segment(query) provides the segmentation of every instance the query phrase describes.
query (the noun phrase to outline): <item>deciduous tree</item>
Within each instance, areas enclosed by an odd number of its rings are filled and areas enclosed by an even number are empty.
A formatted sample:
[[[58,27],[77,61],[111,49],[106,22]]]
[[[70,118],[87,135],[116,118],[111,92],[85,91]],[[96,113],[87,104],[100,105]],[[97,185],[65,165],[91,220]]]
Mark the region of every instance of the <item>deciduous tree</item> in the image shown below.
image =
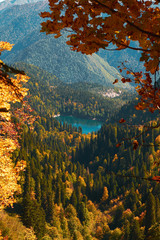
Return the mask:
[[[61,0],[49,0],[50,12],[45,12],[41,13],[41,18],[47,18],[47,20],[41,24],[42,28],[41,31],[47,34],[54,34],[55,38],[59,38],[64,31],[68,32],[68,40],[66,43],[71,46],[71,50],[83,53],[84,54],[92,54],[96,52],[100,49],[104,49],[110,51],[116,50],[131,49],[135,51],[139,51],[141,54],[139,61],[143,62],[144,68],[146,70],[139,72],[133,72],[132,69],[126,68],[125,63],[123,63],[119,70],[123,76],[121,80],[123,83],[132,81],[136,83],[136,90],[139,95],[140,100],[135,108],[138,110],[148,109],[152,113],[157,110],[160,111],[160,90],[157,78],[157,74],[159,70],[160,52],[160,15],[159,0],[132,0],[128,1],[124,0],[79,0],[75,1]],[[134,150],[138,149],[139,143],[138,139],[129,138],[125,140],[130,140]],[[147,131],[153,127],[145,126],[144,131]],[[160,177],[154,177],[153,181],[160,181]],[[121,119],[119,123],[124,123],[125,119]],[[119,82],[116,78],[113,84]],[[122,143],[117,143],[118,148]],[[154,128],[159,127],[158,123]]]
[[[11,153],[17,148],[18,144],[17,137],[18,137],[18,133],[15,126],[11,121],[11,113],[10,104],[17,102],[22,102],[24,97],[27,93],[27,89],[23,87],[23,83],[27,81],[27,76],[22,72],[16,70],[6,65],[0,60],[0,209],[11,204],[15,201],[14,197],[14,193],[20,190],[20,187],[18,183],[19,175],[20,170],[24,169],[25,164],[24,161],[19,161],[16,166],[11,159]],[[12,45],[6,42],[0,42],[0,56],[2,51],[7,50],[11,50]]]
[[[150,1],[138,0],[132,0],[128,1],[124,0],[79,0],[75,1],[61,0],[49,0],[50,12],[45,12],[41,13],[42,18],[47,18],[46,22],[42,23],[42,31],[48,34],[55,34],[56,38],[61,36],[62,30],[69,31],[67,44],[71,45],[71,49],[75,51],[79,51],[86,54],[91,54],[98,51],[99,49],[114,50],[109,48],[111,44],[115,46],[115,50],[122,50],[127,48],[142,52],[139,60],[143,62],[146,71],[145,75],[140,72],[133,72],[129,68],[126,73],[130,75],[122,78],[122,82],[130,82],[133,80],[137,85],[136,89],[142,100],[137,104],[137,109],[144,109],[146,108],[153,112],[160,109],[160,103],[159,99],[160,95],[160,90],[157,86],[157,82],[155,77],[155,83],[153,86],[151,75],[155,74],[159,69],[160,47],[160,25],[159,18],[160,14],[159,1],[157,0]],[[136,41],[136,45],[132,43]]]

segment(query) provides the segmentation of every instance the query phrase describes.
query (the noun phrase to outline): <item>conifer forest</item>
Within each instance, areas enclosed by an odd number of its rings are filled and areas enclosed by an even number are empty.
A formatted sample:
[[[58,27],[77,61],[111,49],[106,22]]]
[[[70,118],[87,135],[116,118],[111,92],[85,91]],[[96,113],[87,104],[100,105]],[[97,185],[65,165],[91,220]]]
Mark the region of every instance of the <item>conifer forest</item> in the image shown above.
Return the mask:
[[[44,0],[0,0],[0,239],[5,240],[125,240],[160,240],[160,83],[159,70],[160,60],[160,0],[109,0]],[[91,123],[97,124],[99,130],[93,131]],[[62,118],[72,117],[72,122],[68,122]],[[88,131],[84,132],[84,123]]]

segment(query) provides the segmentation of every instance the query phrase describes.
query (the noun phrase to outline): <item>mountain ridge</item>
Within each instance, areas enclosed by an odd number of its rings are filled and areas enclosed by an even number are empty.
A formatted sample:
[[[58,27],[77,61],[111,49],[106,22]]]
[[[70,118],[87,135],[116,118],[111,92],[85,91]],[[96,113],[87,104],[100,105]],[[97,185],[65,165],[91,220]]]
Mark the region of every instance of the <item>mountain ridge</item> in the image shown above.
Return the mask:
[[[9,8],[15,5],[22,5],[26,4],[33,3],[41,1],[44,1],[42,0],[3,0],[5,1],[1,1],[0,4],[0,10],[6,10],[4,9]]]
[[[45,35],[44,33],[40,33],[40,24],[43,20],[39,15],[40,12],[48,9],[48,3],[45,1],[40,3],[42,4],[37,3],[15,6],[4,11],[1,11],[0,22],[2,19],[2,24],[0,28],[0,32],[1,40],[10,42],[15,44],[11,52],[7,52],[2,55],[2,59],[7,63],[12,64],[15,62],[21,62],[23,61],[30,64],[33,64],[55,75],[60,79],[65,82],[76,82],[81,81],[96,82],[114,88],[113,82],[115,78],[120,78],[118,71],[112,67],[104,60],[102,58],[95,54],[91,56],[87,56],[80,53],[75,52],[71,51],[69,46],[65,44],[67,39],[64,33],[62,37],[55,39],[53,35]],[[129,84],[124,85],[120,82],[115,86],[122,88],[131,88]],[[8,17],[6,22],[4,15]]]

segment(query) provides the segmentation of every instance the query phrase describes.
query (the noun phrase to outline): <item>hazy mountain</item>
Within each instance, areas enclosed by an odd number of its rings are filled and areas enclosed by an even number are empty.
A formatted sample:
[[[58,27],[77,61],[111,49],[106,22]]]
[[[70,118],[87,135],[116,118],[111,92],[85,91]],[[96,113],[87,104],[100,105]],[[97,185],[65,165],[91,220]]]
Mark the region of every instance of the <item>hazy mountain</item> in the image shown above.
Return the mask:
[[[34,5],[33,3],[35,3],[42,0],[8,0],[0,2],[0,10],[10,7],[11,9],[6,11],[5,14],[5,19],[1,12],[0,20],[2,27],[5,22],[5,29],[7,32],[11,29],[7,27],[11,20],[12,22],[14,17],[15,18],[16,18],[18,23],[20,23],[20,21],[19,17],[23,18],[22,14],[25,11],[24,17],[27,21],[28,23],[32,23],[30,26],[31,28],[37,28],[38,24],[43,21],[38,15],[41,11],[43,11],[48,8],[48,1],[42,2]],[[143,66],[143,64],[139,62],[139,58],[140,54],[138,51],[136,51],[129,49],[125,49],[121,51],[111,51],[103,50],[101,49],[98,53],[98,55],[104,59],[106,61],[112,66],[116,68],[121,64],[119,63],[126,61],[128,62],[128,66],[134,70],[142,70]],[[21,22],[23,22],[23,26],[27,29],[26,22],[21,19]],[[18,39],[17,38],[13,38],[14,44],[16,40],[19,40],[19,36]],[[17,6],[14,9],[14,5],[19,5],[23,5],[21,6]],[[17,25],[16,20],[14,23],[15,27]],[[27,5],[23,6],[25,4],[27,4],[30,3],[30,5]],[[136,43],[133,44],[137,47]],[[28,30],[32,30],[29,27]],[[31,17],[31,13],[32,15],[32,20]],[[34,26],[31,27],[33,24]],[[112,47],[115,48],[115,46]]]
[[[80,53],[72,52],[69,47],[65,43],[66,39],[63,35],[60,39],[54,39],[53,36],[47,36],[43,34],[37,30],[26,36],[26,38],[16,44],[14,50],[5,56],[5,61],[9,63],[20,62],[24,62],[28,63],[33,64],[50,72],[57,76],[60,80],[67,82],[76,82],[80,81],[95,82],[112,86],[115,77],[116,79],[119,73],[105,61],[97,55],[89,56],[83,55]]]
[[[134,71],[142,71],[144,68],[143,63],[139,61],[139,59],[141,56],[140,51],[137,51],[129,49],[123,49],[125,50],[118,51],[114,51],[100,50],[98,53],[98,55],[104,59],[109,62],[109,64],[117,69],[118,69],[118,66],[121,66],[122,61],[125,65],[126,66]],[[132,46],[138,47],[138,43],[134,42]],[[116,47],[114,46],[111,48],[115,49]]]
[[[79,82],[77,81],[95,82],[106,85],[110,87],[115,86],[112,84],[115,78],[121,78],[117,70],[109,65],[108,62],[103,59],[99,56],[95,54],[91,56],[87,56],[82,54],[71,51],[69,46],[66,45],[66,34],[62,34],[64,35],[56,40],[52,35],[47,35],[43,33],[40,33],[40,24],[43,20],[39,15],[40,12],[48,9],[48,2],[41,2],[41,4],[37,3],[14,6],[12,8],[8,8],[0,12],[0,23],[1,21],[0,32],[1,40],[10,42],[15,44],[11,52],[7,52],[2,55],[4,61],[9,63],[20,62],[24,62],[28,63],[33,64],[55,75],[63,81],[68,82]],[[115,87],[124,87],[122,88],[130,87],[130,85],[119,83]]]
[[[0,10],[4,10],[5,9],[13,6],[14,5],[21,5],[29,3],[32,3],[37,2],[42,0],[3,0],[5,1],[2,0],[0,3]]]

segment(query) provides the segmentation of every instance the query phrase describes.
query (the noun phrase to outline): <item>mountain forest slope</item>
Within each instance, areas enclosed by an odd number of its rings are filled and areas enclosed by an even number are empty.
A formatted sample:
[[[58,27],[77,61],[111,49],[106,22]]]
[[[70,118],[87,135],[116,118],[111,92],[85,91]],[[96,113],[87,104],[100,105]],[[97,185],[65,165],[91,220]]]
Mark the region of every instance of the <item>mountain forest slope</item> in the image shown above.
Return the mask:
[[[66,33],[57,40],[50,36],[40,33],[40,19],[38,12],[46,10],[48,2],[42,2],[3,8],[0,12],[0,32],[1,40],[15,43],[13,51],[3,54],[3,60],[18,69],[24,70],[30,79],[25,85],[28,89],[28,101],[32,109],[32,113],[35,118],[33,126],[28,123],[22,125],[19,141],[20,148],[16,149],[12,154],[12,159],[15,164],[21,159],[26,162],[26,168],[21,174],[19,180],[21,191],[16,197],[16,203],[13,204],[13,208],[8,208],[0,212],[0,239],[29,240],[34,239],[45,240],[160,240],[160,185],[155,176],[159,176],[160,170],[159,165],[160,151],[160,124],[158,114],[149,116],[144,110],[141,118],[134,110],[137,96],[132,93],[130,85],[119,84],[115,87],[112,83],[119,73],[98,55],[87,56],[70,51],[69,47],[65,45]],[[67,115],[71,114],[83,118],[96,118],[102,120],[104,124],[99,131],[86,134],[82,134],[82,129],[57,121],[54,115],[59,113]],[[118,95],[114,99],[107,96],[109,88],[113,88]],[[13,116],[12,120],[18,129],[20,120]],[[123,124],[116,123],[122,118],[128,120]],[[143,125],[143,121],[148,121],[148,129]],[[134,141],[138,141],[138,146],[134,147]],[[16,106],[12,104],[13,111],[19,102]],[[155,127],[156,123],[159,127]]]
[[[70,84],[64,83],[60,80],[54,75],[33,65],[24,63],[15,63],[13,66],[24,71],[31,78],[28,82],[29,93],[31,96],[32,106],[34,110],[38,111],[41,116],[47,113],[53,116],[58,114],[65,115],[71,115],[83,118],[93,119],[94,118],[98,119],[104,122],[109,120],[111,117],[116,116],[116,114],[120,109],[124,105],[133,98],[132,93],[124,89],[119,95],[119,90],[117,90],[117,97],[111,98],[103,95],[103,93],[108,92],[108,88],[94,83],[82,83],[84,82],[74,83]],[[39,91],[39,97],[34,95]],[[43,105],[42,107],[41,101],[43,101]]]
[[[38,2],[37,0],[2,0],[0,3],[0,9],[1,11],[6,9],[7,8],[13,7],[15,5],[25,5],[23,4]]]
[[[159,183],[152,181],[152,177],[158,174],[159,168],[154,164],[159,153],[159,147],[155,145],[155,139],[159,139],[160,128],[153,129],[148,133],[141,134],[139,149],[133,150],[132,143],[124,140],[118,149],[115,145],[126,136],[134,137],[144,129],[138,127],[120,126],[116,124],[108,125],[105,124],[98,133],[87,134],[82,134],[80,130],[65,123],[61,124],[52,117],[48,105],[50,98],[48,94],[44,94],[47,89],[47,84],[54,79],[56,85],[60,84],[58,79],[48,74],[44,71],[40,71],[37,67],[24,65],[28,70],[32,69],[30,82],[28,86],[32,95],[30,102],[32,107],[38,106],[35,110],[35,115],[40,115],[43,110],[43,117],[37,118],[34,124],[34,129],[31,129],[25,124],[20,141],[21,148],[16,150],[13,155],[13,160],[24,159],[27,163],[26,171],[22,175],[21,182],[23,191],[15,205],[14,203],[14,209],[8,209],[9,212],[15,212],[19,214],[24,225],[28,228],[32,227],[38,239],[79,240],[110,240],[117,239],[134,240],[155,239],[154,236],[160,236],[159,226],[160,214],[160,207],[159,202],[160,192]],[[47,79],[46,84],[43,84],[45,75]],[[36,78],[39,72],[39,83]],[[7,236],[6,231],[3,235]]]
[[[14,6],[11,8],[7,8],[1,12],[0,17],[1,26],[0,27],[0,35],[1,40],[6,41],[15,44],[12,51],[6,53],[2,55],[3,60],[8,63],[12,64],[16,62],[24,62],[32,64],[41,68],[55,75],[60,79],[65,82],[69,83],[82,81],[85,82],[94,82],[108,86],[113,88],[113,83],[115,78],[120,78],[120,75],[116,69],[112,67],[103,59],[99,56],[95,54],[91,56],[87,56],[80,53],[70,51],[70,47],[65,44],[66,40],[66,33],[64,33],[62,37],[56,40],[53,36],[47,36],[43,33],[40,33],[40,23],[42,20],[39,15],[40,11],[45,11],[48,6],[47,2],[41,2],[41,4],[37,3]],[[129,84],[118,83],[116,87],[127,88],[131,88]]]

